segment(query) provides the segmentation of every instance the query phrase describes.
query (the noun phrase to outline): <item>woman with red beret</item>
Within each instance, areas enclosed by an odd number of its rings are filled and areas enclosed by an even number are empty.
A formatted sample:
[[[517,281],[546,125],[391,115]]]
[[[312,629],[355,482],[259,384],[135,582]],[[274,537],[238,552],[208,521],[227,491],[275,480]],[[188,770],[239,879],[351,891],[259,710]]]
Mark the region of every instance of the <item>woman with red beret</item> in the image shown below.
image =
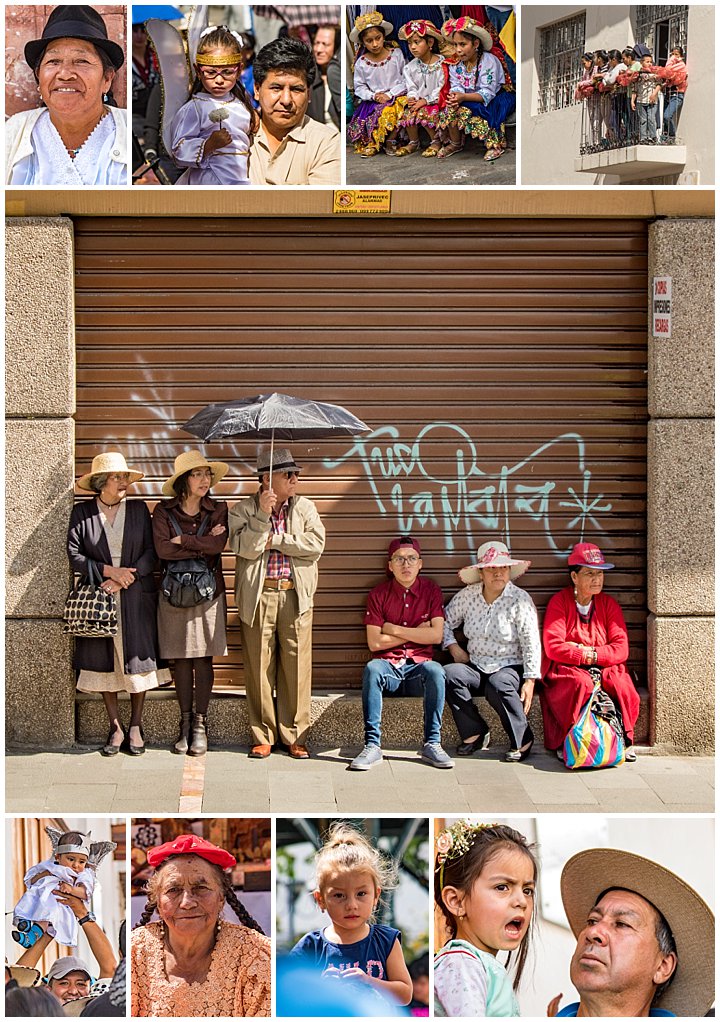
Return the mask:
[[[612,699],[621,712],[627,747],[624,759],[634,762],[633,735],[639,712],[640,699],[626,666],[629,651],[627,630],[619,603],[603,591],[605,572],[613,568],[596,545],[588,543],[575,544],[568,561],[571,584],[551,597],[546,610],[543,629],[544,656],[541,670],[543,681],[539,694],[543,716],[545,747],[560,752],[565,738],[593,691],[593,673],[600,672],[603,689]]]
[[[155,871],[147,886],[147,903],[131,940],[131,1015],[138,1017],[253,1017],[270,1015],[270,941],[239,901],[232,888],[231,871],[236,862],[231,854],[194,834],[186,834],[149,851],[146,861]],[[241,923],[230,923],[221,917],[227,901]],[[156,912],[160,922],[150,922]]]

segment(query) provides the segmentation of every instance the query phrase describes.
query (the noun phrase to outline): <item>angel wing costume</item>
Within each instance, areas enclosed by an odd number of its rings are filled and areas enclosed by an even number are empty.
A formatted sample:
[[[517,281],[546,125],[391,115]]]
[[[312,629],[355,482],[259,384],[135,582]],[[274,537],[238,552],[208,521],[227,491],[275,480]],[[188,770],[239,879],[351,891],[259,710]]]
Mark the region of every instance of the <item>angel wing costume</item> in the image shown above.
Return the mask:
[[[59,904],[53,892],[61,881],[75,886],[82,885],[85,889],[88,908],[96,885],[95,870],[104,857],[118,846],[113,842],[91,842],[91,832],[83,836],[83,840],[63,844],[64,833],[51,827],[45,827],[53,846],[53,856],[31,867],[23,878],[27,889],[14,908],[13,923],[16,927],[21,919],[48,923],[47,932],[61,944],[73,947],[77,946],[79,929],[77,919],[70,906]],[[77,872],[56,862],[55,855],[73,851],[88,855],[88,860],[82,871]],[[51,874],[33,883],[33,879],[44,872]]]
[[[157,54],[163,86],[162,136],[166,148],[178,166],[187,168],[175,184],[181,185],[249,185],[248,167],[250,146],[251,114],[242,102],[230,92],[218,97],[202,92],[191,94],[197,47],[201,36],[207,25],[207,5],[197,5],[191,16],[188,31],[188,53],[179,31],[168,22],[151,19],[146,22],[146,29]],[[231,134],[231,143],[206,157],[204,150],[205,142],[220,126]]]

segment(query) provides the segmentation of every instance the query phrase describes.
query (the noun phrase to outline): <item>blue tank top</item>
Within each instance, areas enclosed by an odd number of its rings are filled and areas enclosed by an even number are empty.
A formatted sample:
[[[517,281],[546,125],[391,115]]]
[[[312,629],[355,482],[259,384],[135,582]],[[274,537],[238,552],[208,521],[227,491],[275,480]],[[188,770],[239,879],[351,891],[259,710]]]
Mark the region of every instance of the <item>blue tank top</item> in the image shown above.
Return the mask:
[[[354,967],[360,968],[368,975],[378,979],[387,980],[387,960],[396,940],[401,940],[401,932],[395,928],[379,924],[370,924],[370,932],[363,940],[349,944],[334,943],[326,938],[323,930],[312,931],[299,940],[291,952],[291,957],[299,957],[322,972],[332,966],[342,971]]]

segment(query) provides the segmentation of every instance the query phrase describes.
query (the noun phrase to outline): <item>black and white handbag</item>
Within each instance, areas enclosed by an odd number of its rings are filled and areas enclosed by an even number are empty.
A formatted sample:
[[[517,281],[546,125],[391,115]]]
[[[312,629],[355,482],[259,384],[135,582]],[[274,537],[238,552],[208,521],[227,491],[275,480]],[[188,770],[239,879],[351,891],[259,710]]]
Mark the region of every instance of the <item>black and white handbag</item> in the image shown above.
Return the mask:
[[[114,596],[101,588],[102,578],[94,562],[88,560],[89,573],[87,578],[78,577],[66,601],[63,614],[63,633],[84,637],[113,637],[118,630],[117,604]]]

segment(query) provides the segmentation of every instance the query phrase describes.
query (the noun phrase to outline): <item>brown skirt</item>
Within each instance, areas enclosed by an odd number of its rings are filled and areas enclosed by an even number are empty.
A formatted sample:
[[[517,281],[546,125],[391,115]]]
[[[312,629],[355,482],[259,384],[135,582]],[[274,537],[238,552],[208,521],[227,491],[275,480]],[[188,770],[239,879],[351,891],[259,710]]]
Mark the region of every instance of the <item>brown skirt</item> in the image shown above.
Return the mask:
[[[216,599],[209,603],[203,603],[191,608],[174,608],[161,593],[158,602],[158,635],[160,655],[163,659],[180,659],[211,656],[218,657],[227,655],[226,632],[226,618],[227,614],[225,593],[220,594]]]

